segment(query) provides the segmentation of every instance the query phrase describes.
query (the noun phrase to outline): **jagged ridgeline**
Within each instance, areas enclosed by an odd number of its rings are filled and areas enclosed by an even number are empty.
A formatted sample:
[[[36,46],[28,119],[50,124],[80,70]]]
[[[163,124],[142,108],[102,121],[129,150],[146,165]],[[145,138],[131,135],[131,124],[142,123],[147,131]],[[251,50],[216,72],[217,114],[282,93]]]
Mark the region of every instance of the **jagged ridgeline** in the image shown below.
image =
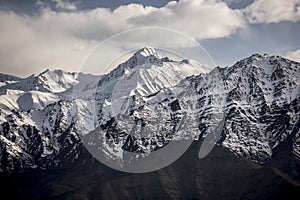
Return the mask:
[[[217,140],[219,145],[230,150],[235,155],[263,165],[269,162],[280,151],[286,151],[290,157],[289,165],[294,174],[299,175],[300,145],[299,119],[300,95],[299,87],[300,77],[300,64],[296,62],[277,56],[260,55],[256,54],[242,60],[230,67],[210,69],[192,60],[184,60],[176,61],[160,56],[152,47],[146,47],[137,52],[125,62],[121,64],[109,73],[104,75],[96,75],[66,72],[59,70],[46,70],[40,74],[22,78],[0,74],[0,171],[5,172],[20,172],[28,170],[45,169],[56,166],[62,166],[68,163],[78,162],[84,165],[92,161],[92,157],[88,154],[80,139],[97,127],[103,127],[106,131],[105,136],[113,147],[109,153],[116,152],[115,156],[124,151],[137,152],[154,151],[168,144],[170,140],[177,140],[187,138],[195,140],[203,140],[219,122],[217,117],[224,116],[224,123],[220,136]],[[130,119],[121,116],[138,116],[138,124],[142,127],[144,122],[154,119],[167,125],[151,132],[156,134],[138,136],[134,137],[127,133]],[[176,138],[173,133],[178,119],[182,119],[185,112],[184,124],[180,130],[176,129]],[[118,120],[119,124],[118,129],[115,128],[114,120]],[[148,129],[153,128],[149,122]]]

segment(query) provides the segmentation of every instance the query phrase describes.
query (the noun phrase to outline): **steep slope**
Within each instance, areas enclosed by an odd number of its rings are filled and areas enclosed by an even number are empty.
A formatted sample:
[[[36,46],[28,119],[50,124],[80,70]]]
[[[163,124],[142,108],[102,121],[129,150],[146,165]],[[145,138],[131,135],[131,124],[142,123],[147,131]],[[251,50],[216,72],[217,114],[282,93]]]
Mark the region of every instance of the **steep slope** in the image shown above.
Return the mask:
[[[223,68],[216,68],[209,73],[187,78],[174,87],[160,90],[152,95],[144,96],[133,93],[126,101],[122,100],[120,95],[117,102],[120,107],[124,104],[122,113],[119,108],[112,108],[113,115],[102,115],[102,130],[89,137],[88,141],[100,144],[99,148],[108,148],[104,154],[111,154],[114,159],[121,157],[124,151],[143,152],[154,151],[168,144],[170,140],[177,140],[189,138],[194,140],[208,138],[205,144],[218,143],[231,150],[235,154],[261,164],[266,163],[272,156],[278,145],[289,139],[293,141],[290,150],[291,154],[290,164],[294,172],[299,171],[299,117],[300,67],[298,63],[280,57],[257,54],[236,63],[233,67]],[[102,135],[110,139],[109,143],[101,147],[101,143],[107,143],[104,139],[99,140],[97,135]],[[213,145],[208,145],[205,150],[204,156],[210,151]],[[221,125],[220,131],[214,130]],[[135,129],[134,135],[129,131]],[[112,152],[118,152],[117,156]],[[123,87],[122,92],[127,90]]]
[[[157,93],[161,90],[167,91],[170,87],[174,86],[187,77],[196,73],[202,73],[209,72],[207,68],[196,62],[191,63],[187,60],[177,61],[170,60],[169,58],[159,56],[153,48],[145,47],[137,52],[125,62],[121,64],[108,74],[103,76],[100,80],[97,89],[95,107],[96,118],[100,128],[86,136],[82,137],[84,143],[89,150],[98,152],[98,149],[102,149],[100,156],[108,157],[104,160],[119,160],[122,162],[124,151],[135,152],[151,152],[163,146],[172,140],[172,134],[170,130],[175,127],[173,122],[169,123],[169,113],[161,109],[167,109],[167,101],[162,108],[157,104],[165,97],[162,96],[160,100],[155,98]],[[143,114],[144,118],[138,116],[138,112],[133,111],[138,109],[145,109],[147,113]],[[158,127],[156,124],[160,120],[159,124],[166,122],[165,126]],[[141,129],[141,132],[130,131],[134,129]],[[149,125],[144,127],[143,119]],[[148,146],[138,144],[148,143]],[[155,134],[161,132],[160,136]],[[163,131],[164,127],[168,130]],[[136,140],[137,136],[141,139]],[[143,127],[147,128],[142,131]],[[154,96],[153,100],[150,96]]]
[[[233,67],[225,68],[217,68],[207,75],[194,76],[186,80],[183,87],[188,83],[190,90],[180,101],[181,108],[186,109],[190,107],[197,108],[194,118],[198,119],[196,124],[199,128],[199,134],[200,138],[210,133],[217,123],[224,121],[222,131],[215,135],[215,141],[221,144],[237,155],[258,163],[263,164],[269,163],[271,159],[275,157],[279,158],[276,166],[279,166],[291,175],[299,178],[299,174],[300,170],[299,166],[299,112],[300,98],[299,94],[300,90],[299,86],[300,80],[300,64],[277,56],[257,55],[251,56],[236,63]],[[191,104],[186,104],[186,99],[190,99],[196,97]],[[217,113],[221,113],[219,119],[220,120],[216,120]]]
[[[21,165],[23,169],[35,167],[42,168],[60,165],[68,160],[75,160],[82,154],[83,148],[78,136],[88,133],[100,124],[106,121],[105,117],[112,115],[112,113],[118,114],[127,110],[125,109],[116,111],[117,100],[121,99],[126,101],[134,95],[142,96],[151,94],[158,91],[163,88],[173,86],[195,71],[203,71],[208,70],[197,63],[191,64],[187,61],[173,61],[165,57],[163,58],[156,53],[154,49],[147,47],[137,52],[127,61],[108,74],[101,76],[97,76],[64,72],[60,70],[51,71],[47,70],[36,76],[33,75],[18,82],[0,88],[3,94],[0,96],[2,113],[1,123],[6,124],[1,132],[5,136],[2,140],[2,152],[12,152],[12,149],[18,149],[18,153],[9,153],[10,157],[2,156],[4,160],[11,164],[1,165],[3,171],[15,171],[14,165]],[[25,127],[29,126],[34,132],[33,136],[38,138],[40,144],[35,144],[38,154],[33,154],[29,152],[27,146],[35,142],[27,137]],[[127,84],[127,87],[120,91],[119,87]],[[17,138],[17,141],[10,138]],[[27,156],[18,156],[23,154]],[[32,160],[28,162],[26,160]]]
[[[230,68],[217,68],[207,75],[201,75],[192,77],[184,81],[185,82],[177,87],[187,88],[188,91],[179,102],[183,109],[198,108],[194,117],[198,118],[200,135],[205,135],[210,127],[211,114],[223,113],[225,122],[220,140],[223,145],[240,155],[245,156],[252,160],[263,162],[272,156],[272,150],[290,135],[296,136],[299,131],[299,117],[300,67],[298,63],[279,57],[254,55],[250,57],[240,61]],[[185,104],[190,98],[194,99],[191,104]]]
[[[59,166],[78,160],[82,163],[92,162],[91,156],[84,157],[87,153],[80,140],[85,136],[89,141],[96,142],[100,135],[105,141],[107,157],[114,156],[113,152],[146,152],[150,153],[166,146],[173,140],[191,139],[220,144],[237,155],[261,164],[268,164],[273,157],[280,156],[280,152],[287,152],[285,164],[280,167],[290,175],[299,176],[299,154],[300,150],[299,121],[299,87],[300,67],[298,63],[277,56],[255,55],[237,62],[234,66],[225,68],[215,68],[210,73],[190,76],[197,71],[206,72],[205,68],[199,64],[192,64],[186,60],[180,61],[174,61],[157,55],[154,49],[147,47],[137,52],[128,60],[106,75],[98,76],[70,73],[60,71],[44,72],[37,76],[32,76],[0,88],[4,93],[0,96],[1,102],[0,126],[1,142],[1,171],[17,171],[33,168],[47,168],[51,166]],[[88,135],[97,127],[101,129],[100,134]],[[133,134],[129,131],[133,126],[145,131],[137,131]],[[20,108],[17,101],[22,97],[19,101],[25,108]],[[220,131],[214,131],[220,125]],[[205,153],[209,153],[211,145]],[[27,106],[23,104],[29,102]]]
[[[79,157],[81,153],[75,153],[78,147],[83,148],[77,135],[71,127],[72,117],[72,102],[68,101],[72,99],[73,86],[77,86],[79,93],[87,100],[83,104],[87,104],[89,96],[85,94],[92,95],[94,89],[98,82],[99,76],[79,73],[70,73],[59,70],[51,71],[47,70],[36,76],[32,75],[24,79],[14,79],[14,82],[6,84],[0,88],[1,93],[0,98],[0,118],[1,124],[0,128],[1,138],[0,154],[1,160],[1,171],[11,172],[12,171],[22,171],[34,168],[46,168],[50,166],[56,166],[61,164],[61,162],[67,162],[66,155],[75,159]],[[81,119],[89,119],[87,116]]]

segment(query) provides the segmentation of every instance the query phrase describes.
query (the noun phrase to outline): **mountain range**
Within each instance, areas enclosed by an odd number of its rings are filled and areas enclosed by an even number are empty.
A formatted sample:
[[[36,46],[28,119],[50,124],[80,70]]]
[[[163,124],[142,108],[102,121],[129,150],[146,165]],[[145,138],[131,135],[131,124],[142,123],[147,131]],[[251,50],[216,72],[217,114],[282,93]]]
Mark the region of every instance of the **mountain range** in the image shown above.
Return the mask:
[[[105,188],[106,193],[97,193],[94,188],[87,189],[105,198],[120,198],[122,194],[137,194],[138,198],[154,198],[154,191],[161,197],[180,199],[202,197],[206,199],[218,198],[227,199],[232,195],[233,199],[269,199],[278,192],[279,196],[287,192],[299,194],[300,174],[300,64],[282,57],[256,54],[241,60],[229,67],[211,69],[193,60],[183,60],[177,61],[158,55],[154,48],[146,47],[136,52],[133,56],[107,74],[99,75],[66,72],[61,70],[47,70],[37,75],[21,78],[0,73],[0,170],[4,180],[10,182],[6,176],[26,176],[26,174],[47,173],[52,170],[65,170],[76,164],[69,174],[74,174],[91,167],[96,171],[101,166],[101,175],[107,184],[101,187],[102,192]],[[105,160],[122,161],[125,152],[143,155],[164,149],[173,141],[189,140],[194,141],[183,157],[168,167],[152,173],[158,175],[161,186],[153,186],[156,179],[147,174],[143,175],[145,182],[141,181],[138,175],[124,176],[105,167],[97,162],[98,154],[93,154],[95,149],[105,156]],[[219,194],[213,194],[216,184],[232,184],[232,192],[221,189]],[[182,171],[185,167],[183,163],[197,176],[185,178]],[[105,170],[110,172],[112,177],[117,177],[118,183],[103,175]],[[236,177],[229,175],[228,181],[220,181],[229,173],[237,173]],[[185,184],[197,183],[190,191]],[[151,184],[150,188],[141,187],[137,184]],[[120,191],[112,191],[114,187],[119,187]],[[64,192],[62,198],[71,194]],[[61,187],[54,191],[64,191]],[[245,173],[244,182],[240,180]],[[265,195],[263,190],[270,191]],[[244,185],[242,190],[238,185]],[[246,185],[247,180],[252,184]]]

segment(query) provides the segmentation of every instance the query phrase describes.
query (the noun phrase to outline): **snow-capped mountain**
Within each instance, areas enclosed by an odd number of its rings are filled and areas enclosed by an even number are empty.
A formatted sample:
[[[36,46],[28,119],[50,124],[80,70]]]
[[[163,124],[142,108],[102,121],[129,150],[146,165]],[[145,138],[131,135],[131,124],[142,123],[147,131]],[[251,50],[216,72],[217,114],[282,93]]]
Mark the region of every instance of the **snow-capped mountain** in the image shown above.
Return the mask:
[[[119,152],[112,158],[122,157],[122,151],[136,151],[141,152],[154,151],[163,146],[167,145],[170,140],[191,139],[195,140],[202,139],[212,133],[213,135],[210,142],[217,142],[228,148],[235,154],[259,163],[265,163],[271,158],[278,145],[287,140],[291,140],[293,144],[292,153],[294,160],[299,162],[299,95],[300,89],[299,83],[300,71],[298,63],[280,57],[257,54],[236,63],[233,67],[221,68],[216,68],[209,73],[189,77],[174,86],[161,89],[157,92],[152,90],[153,95],[138,95],[134,92],[119,96],[114,100],[119,107],[108,109],[114,114],[106,115],[103,109],[100,123],[103,127],[100,133],[111,139],[113,145],[107,147],[106,154],[114,154],[111,152]],[[133,135],[129,133],[132,127],[139,128],[144,131],[136,131],[144,136]],[[218,134],[213,132],[220,123],[222,127]],[[91,136],[90,141],[95,141],[98,136]],[[123,106],[124,110],[121,113],[119,108]],[[126,101],[120,98],[126,96]],[[127,91],[123,87],[120,91]],[[123,83],[121,85],[131,85]],[[106,104],[111,105],[110,101]]]
[[[52,103],[57,102],[60,100],[72,100],[72,95],[73,89],[75,86],[79,94],[84,94],[88,93],[92,96],[92,91],[88,91],[92,88],[94,88],[98,81],[99,77],[94,75],[78,73],[73,73],[65,72],[61,70],[56,70],[52,71],[46,70],[38,75],[32,75],[28,77],[23,79],[17,78],[12,79],[10,76],[5,75],[1,76],[2,82],[6,82],[6,84],[0,87],[0,102],[4,105],[11,109],[19,110],[24,111],[28,111],[34,109],[43,109],[48,105]],[[81,95],[84,96],[87,98],[87,95]]]
[[[278,56],[258,55],[253,55],[236,63],[232,67],[209,69],[193,61],[186,60],[174,61],[166,57],[161,57],[152,47],[147,47],[138,51],[128,60],[118,66],[108,74],[98,76],[64,72],[59,70],[43,72],[24,79],[12,78],[1,75],[0,81],[4,83],[0,88],[0,170],[5,171],[20,171],[32,168],[45,168],[79,160],[83,163],[87,163],[92,160],[81,142],[80,137],[90,137],[89,141],[95,139],[93,135],[88,134],[97,127],[101,128],[102,137],[107,138],[107,147],[104,151],[112,157],[117,157],[121,151],[140,152],[151,152],[168,145],[169,141],[185,139],[204,140],[221,122],[222,126],[220,133],[213,135],[213,142],[217,142],[237,155],[262,164],[268,162],[280,146],[285,142],[290,141],[291,145],[288,150],[292,156],[292,166],[299,167],[300,153],[299,113],[300,97],[299,79],[300,75],[300,64]],[[141,136],[133,135],[128,132],[132,126],[141,128],[146,127],[148,131],[144,131]],[[165,125],[157,128],[157,123]],[[120,152],[115,155],[111,152]]]
[[[210,133],[215,124],[224,121],[223,128],[217,141],[236,154],[247,158],[256,162],[263,163],[272,157],[274,150],[285,140],[293,140],[293,157],[299,161],[299,134],[300,68],[300,64],[277,56],[260,55],[256,54],[250,57],[237,62],[234,66],[225,68],[216,68],[207,74],[190,77],[175,87],[186,89],[185,94],[179,99],[179,103],[182,109],[190,113],[193,112],[191,119],[187,121],[187,125],[191,125],[189,135],[194,135],[195,138],[203,136]]]
[[[57,165],[56,161],[51,160],[54,155],[54,151],[58,152],[63,142],[61,138],[66,137],[65,140],[72,141],[72,135],[69,131],[68,134],[61,134],[66,129],[63,124],[69,125],[72,117],[65,115],[73,111],[68,106],[72,96],[73,87],[79,88],[79,93],[91,93],[90,89],[96,86],[100,76],[78,73],[70,73],[59,70],[51,71],[47,70],[37,75],[32,75],[23,79],[16,77],[12,83],[3,85],[0,89],[0,99],[1,143],[1,169],[6,170],[21,170],[29,168],[43,167],[50,165]],[[1,76],[4,82],[12,81],[9,76]],[[76,133],[74,138],[78,140]],[[58,146],[58,139],[61,142]],[[69,155],[70,151],[65,153]],[[87,100],[89,96],[85,96]]]

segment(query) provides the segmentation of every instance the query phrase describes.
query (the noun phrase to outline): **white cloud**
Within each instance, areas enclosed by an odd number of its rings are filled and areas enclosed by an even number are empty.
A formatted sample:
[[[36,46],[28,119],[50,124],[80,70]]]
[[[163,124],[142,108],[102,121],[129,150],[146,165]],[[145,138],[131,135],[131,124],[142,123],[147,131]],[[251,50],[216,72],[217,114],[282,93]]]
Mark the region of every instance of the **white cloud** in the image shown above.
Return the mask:
[[[287,52],[285,57],[287,57],[289,59],[296,61],[300,63],[300,50],[294,50],[296,51],[291,51]]]
[[[182,0],[178,2],[170,2],[162,8],[146,7],[136,4],[124,5],[112,11],[104,8],[98,8],[90,10],[76,10],[76,6],[67,3],[60,0],[55,0],[60,7],[65,8],[60,11],[54,11],[43,7],[38,15],[21,15],[11,12],[0,11],[0,24],[1,28],[0,37],[0,63],[2,72],[18,74],[19,75],[27,75],[40,72],[45,68],[53,68],[62,67],[66,70],[73,71],[77,70],[82,61],[91,49],[99,42],[116,33],[133,28],[148,26],[153,26],[166,28],[170,28],[188,35],[195,39],[215,38],[226,37],[232,34],[239,28],[244,27],[243,18],[239,10],[232,10],[223,2],[218,2],[215,0]],[[164,42],[166,36],[157,36],[158,42]],[[179,45],[179,41],[174,41],[174,45]]]
[[[77,8],[75,4],[74,3],[66,2],[63,0],[52,0],[52,2],[56,3],[56,7],[60,9],[70,10],[75,11],[73,10],[77,10]]]
[[[77,5],[75,4],[79,3],[77,1],[69,2],[65,0],[50,0],[50,2],[54,3],[54,7],[55,6],[57,10],[72,11],[76,11],[77,9]],[[35,5],[40,8],[46,8],[49,2],[45,0],[36,0]]]
[[[300,0],[256,0],[246,8],[245,7],[244,12],[247,18],[250,23],[276,23],[284,21],[291,21],[295,22],[300,20]]]
[[[172,2],[168,3],[165,7],[158,9],[153,9],[152,11],[140,16],[133,17],[129,19],[129,22],[138,25],[153,25],[171,28],[176,30],[181,31],[195,38],[201,39],[210,38],[216,38],[225,37],[230,35],[235,32],[237,28],[240,28],[244,26],[242,18],[240,11],[236,10],[232,10],[228,7],[226,3],[222,2],[218,2],[211,0],[182,0],[179,2]]]

